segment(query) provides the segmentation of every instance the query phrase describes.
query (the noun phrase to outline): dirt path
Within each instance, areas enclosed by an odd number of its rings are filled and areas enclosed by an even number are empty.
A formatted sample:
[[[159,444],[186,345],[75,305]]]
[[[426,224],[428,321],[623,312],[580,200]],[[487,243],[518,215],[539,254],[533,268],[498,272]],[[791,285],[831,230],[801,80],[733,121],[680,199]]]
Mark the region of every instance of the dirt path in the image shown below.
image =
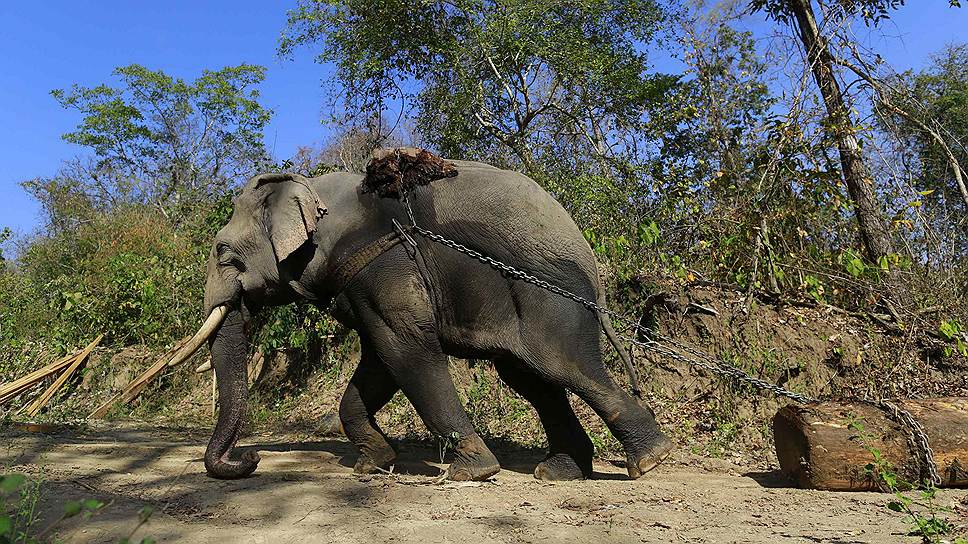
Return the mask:
[[[352,474],[353,448],[343,440],[295,441],[285,436],[252,436],[245,442],[257,446],[263,458],[256,476],[238,481],[218,481],[206,477],[200,459],[207,436],[199,431],[157,431],[128,427],[37,433],[8,430],[0,435],[0,462],[5,468],[44,475],[43,505],[56,510],[68,498],[93,497],[112,504],[90,520],[65,525],[58,536],[68,542],[117,542],[136,525],[138,510],[148,504],[158,509],[135,537],[150,536],[161,542],[243,542],[281,544],[292,542],[366,543],[373,542],[467,543],[733,542],[849,543],[919,542],[904,535],[907,525],[901,516],[884,508],[889,496],[869,493],[831,493],[783,488],[774,473],[740,475],[742,469],[724,464],[711,471],[695,459],[681,458],[637,481],[628,481],[622,468],[604,463],[596,464],[599,480],[553,484],[535,481],[530,474],[539,452],[516,449],[497,452],[506,469],[491,482],[480,484],[433,484],[433,475],[439,474],[438,453],[420,445],[404,445],[399,475],[362,477]],[[967,499],[968,491],[944,491],[939,502],[951,506]]]

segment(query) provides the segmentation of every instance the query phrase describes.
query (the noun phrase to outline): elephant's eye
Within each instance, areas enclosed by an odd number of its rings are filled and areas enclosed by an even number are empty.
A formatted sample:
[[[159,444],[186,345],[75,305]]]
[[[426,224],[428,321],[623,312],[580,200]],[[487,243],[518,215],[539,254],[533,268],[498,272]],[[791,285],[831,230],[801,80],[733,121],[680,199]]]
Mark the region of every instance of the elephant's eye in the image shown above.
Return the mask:
[[[243,262],[236,256],[230,253],[224,256],[220,257],[219,264],[223,266],[231,266],[235,268],[240,272],[244,272],[246,268]]]
[[[239,261],[238,259],[229,246],[225,244],[219,244],[216,248],[218,261],[222,265],[227,265],[234,264]]]

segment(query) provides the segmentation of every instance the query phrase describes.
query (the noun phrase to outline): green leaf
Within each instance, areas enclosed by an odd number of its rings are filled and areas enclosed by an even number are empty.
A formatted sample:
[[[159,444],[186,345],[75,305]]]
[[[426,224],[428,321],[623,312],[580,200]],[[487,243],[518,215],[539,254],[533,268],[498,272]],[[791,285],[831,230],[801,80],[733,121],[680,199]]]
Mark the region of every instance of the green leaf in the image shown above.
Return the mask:
[[[957,334],[959,332],[959,328],[956,322],[950,321],[942,321],[939,326],[939,332],[945,339],[950,340],[954,338]]]
[[[82,505],[80,501],[71,500],[64,503],[64,516],[67,518],[73,517],[79,514],[82,510]]]
[[[844,264],[846,269],[853,277],[858,278],[863,275],[866,269],[866,265],[861,259],[861,258],[852,252],[848,251],[844,256]]]
[[[153,507],[149,506],[145,506],[140,509],[138,514],[139,516],[139,521],[145,522],[152,516],[155,511]]]
[[[650,247],[654,245],[658,242],[660,235],[660,231],[657,224],[654,220],[650,220],[647,222],[639,225],[639,234],[641,243],[646,247]]]
[[[0,536],[7,536],[12,528],[12,520],[8,515],[4,514],[0,514]]]
[[[7,494],[14,492],[26,481],[26,476],[19,474],[12,474],[0,477],[0,492]]]
[[[896,501],[892,501],[887,504],[887,508],[893,511],[898,512],[904,512],[905,508],[903,504]]]

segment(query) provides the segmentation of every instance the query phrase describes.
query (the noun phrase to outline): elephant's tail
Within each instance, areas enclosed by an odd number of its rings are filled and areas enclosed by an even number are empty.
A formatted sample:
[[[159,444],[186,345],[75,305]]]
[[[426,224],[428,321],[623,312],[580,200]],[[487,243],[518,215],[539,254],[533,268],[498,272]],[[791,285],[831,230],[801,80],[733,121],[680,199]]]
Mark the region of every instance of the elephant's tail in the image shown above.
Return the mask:
[[[610,318],[606,314],[599,313],[598,315],[602,330],[617,353],[622,360],[626,368],[629,378],[632,391],[635,397],[641,399],[642,393],[638,383],[638,374],[634,363],[629,353],[624,346],[612,326]],[[605,301],[603,295],[598,302],[600,306],[605,307]]]

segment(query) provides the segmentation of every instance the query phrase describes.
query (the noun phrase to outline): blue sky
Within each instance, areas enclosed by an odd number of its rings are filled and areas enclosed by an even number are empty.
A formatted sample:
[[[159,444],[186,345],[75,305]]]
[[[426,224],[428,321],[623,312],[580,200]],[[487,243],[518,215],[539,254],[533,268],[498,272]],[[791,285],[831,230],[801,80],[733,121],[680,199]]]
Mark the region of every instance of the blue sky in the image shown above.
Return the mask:
[[[322,124],[324,97],[321,81],[329,75],[329,68],[313,64],[311,51],[301,51],[292,61],[277,59],[274,46],[285,23],[285,13],[295,2],[174,0],[164,2],[93,0],[0,1],[0,174],[0,227],[9,226],[19,234],[28,234],[39,224],[38,206],[18,185],[23,180],[55,174],[62,160],[81,155],[84,150],[61,141],[60,135],[71,130],[80,119],[76,113],[61,109],[49,95],[51,89],[68,87],[74,83],[90,86],[109,81],[113,67],[134,63],[193,80],[204,68],[214,69],[243,62],[267,66],[267,78],[261,88],[264,105],[276,111],[265,137],[276,158],[290,157],[298,146],[324,142],[329,129]],[[968,9],[948,9],[946,0],[910,0],[882,30],[890,37],[877,44],[883,56],[898,70],[923,66],[928,56],[948,43],[968,41]]]

